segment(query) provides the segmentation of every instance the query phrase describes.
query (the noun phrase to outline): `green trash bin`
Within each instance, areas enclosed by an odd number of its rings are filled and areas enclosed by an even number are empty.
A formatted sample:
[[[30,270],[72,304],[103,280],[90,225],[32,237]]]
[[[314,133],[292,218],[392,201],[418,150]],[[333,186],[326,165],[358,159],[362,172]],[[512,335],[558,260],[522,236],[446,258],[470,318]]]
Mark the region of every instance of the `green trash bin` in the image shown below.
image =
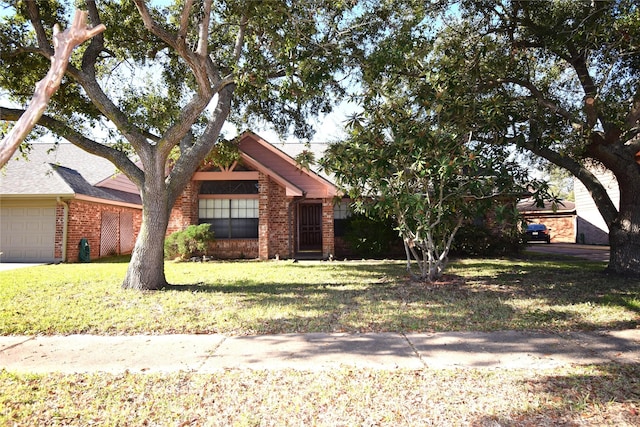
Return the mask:
[[[79,261],[82,262],[90,262],[90,248],[88,240],[86,238],[82,238],[79,243]]]

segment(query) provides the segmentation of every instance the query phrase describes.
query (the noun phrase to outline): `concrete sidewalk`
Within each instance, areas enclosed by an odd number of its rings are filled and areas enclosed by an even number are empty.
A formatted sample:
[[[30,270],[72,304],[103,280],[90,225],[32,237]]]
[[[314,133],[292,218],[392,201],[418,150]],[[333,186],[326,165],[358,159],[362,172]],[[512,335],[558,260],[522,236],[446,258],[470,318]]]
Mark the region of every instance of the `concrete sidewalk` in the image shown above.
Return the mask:
[[[51,372],[73,373],[94,372],[120,373],[125,371],[150,373],[184,371],[207,373],[228,369],[279,369],[318,370],[345,367],[384,369],[498,368],[514,369],[521,368],[540,369],[557,367],[565,364],[640,363],[640,329],[620,331],[560,334],[510,331],[486,333],[471,332],[402,334],[392,333],[348,334],[331,334],[323,333],[228,337],[220,335],[103,336],[83,335],[61,336],[0,336],[0,368],[16,372],[46,373]]]

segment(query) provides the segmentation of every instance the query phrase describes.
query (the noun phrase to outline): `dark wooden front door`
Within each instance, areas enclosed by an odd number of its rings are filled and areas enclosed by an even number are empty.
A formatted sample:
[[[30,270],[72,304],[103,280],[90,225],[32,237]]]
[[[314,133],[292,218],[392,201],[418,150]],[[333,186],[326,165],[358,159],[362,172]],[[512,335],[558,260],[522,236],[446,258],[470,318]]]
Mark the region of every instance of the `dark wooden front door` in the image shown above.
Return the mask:
[[[322,204],[302,204],[299,208],[299,250],[304,251],[322,251]]]

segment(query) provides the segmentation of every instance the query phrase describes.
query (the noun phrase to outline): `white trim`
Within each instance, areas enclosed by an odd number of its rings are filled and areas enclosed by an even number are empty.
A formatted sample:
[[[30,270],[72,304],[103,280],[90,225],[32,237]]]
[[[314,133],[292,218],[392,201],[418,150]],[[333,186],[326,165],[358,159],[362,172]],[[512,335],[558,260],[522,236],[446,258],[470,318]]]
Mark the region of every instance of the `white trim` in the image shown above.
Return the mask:
[[[133,208],[138,209],[142,209],[142,205],[138,204],[106,199],[78,194],[76,194],[74,200],[78,200],[102,204]]]

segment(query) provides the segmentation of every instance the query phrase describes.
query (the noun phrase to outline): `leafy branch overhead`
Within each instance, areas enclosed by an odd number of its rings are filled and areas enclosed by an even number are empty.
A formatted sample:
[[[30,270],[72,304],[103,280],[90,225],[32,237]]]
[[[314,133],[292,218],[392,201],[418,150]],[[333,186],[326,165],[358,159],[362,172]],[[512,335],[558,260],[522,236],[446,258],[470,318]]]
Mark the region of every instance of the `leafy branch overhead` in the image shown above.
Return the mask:
[[[421,121],[452,126],[462,134],[472,133],[474,143],[486,153],[512,154],[530,162],[531,168],[541,169],[540,163],[549,162],[567,171],[586,187],[606,225],[612,250],[609,270],[616,273],[639,275],[638,250],[640,243],[640,89],[640,15],[636,0],[600,1],[580,0],[536,1],[493,1],[488,8],[486,2],[452,1],[417,2],[398,0],[393,2],[374,2],[369,13],[363,14],[359,41],[362,47],[357,58],[363,90],[361,97],[365,111],[373,115],[392,115],[394,122],[401,117],[400,110],[424,109]],[[620,203],[614,202],[597,170],[609,172],[619,187]],[[398,108],[378,110],[378,103],[388,102]]]
[[[79,3],[94,26],[105,25],[107,30],[75,53],[67,69],[59,91],[51,100],[47,111],[37,123],[89,152],[107,158],[139,188],[143,204],[143,223],[123,287],[139,289],[161,289],[166,283],[163,266],[163,241],[172,207],[190,181],[193,173],[207,161],[226,166],[237,156],[225,146],[210,154],[220,140],[221,129],[228,120],[241,129],[256,121],[272,123],[278,133],[307,138],[314,132],[306,118],[319,112],[328,112],[343,90],[338,74],[345,67],[344,48],[352,16],[350,2],[340,5],[330,0],[248,2],[201,0],[178,2],[118,1],[98,2],[87,0]],[[8,2],[8,12],[0,21],[0,84],[14,103],[21,104],[31,79],[44,68],[43,57],[48,57],[51,23],[68,20],[68,4],[52,0],[45,2]],[[4,120],[17,120],[23,110],[0,106],[0,117]],[[129,156],[133,151],[136,161]]]
[[[51,97],[59,88],[70,58],[74,49],[85,41],[103,32],[107,28],[101,24],[91,28],[87,28],[87,12],[77,10],[71,26],[61,33],[58,24],[54,25],[53,32],[53,39],[54,51],[51,57],[51,64],[50,69],[44,78],[36,84],[33,97],[28,107],[0,143],[0,167],[5,165],[19,146],[36,124],[44,112]]]

